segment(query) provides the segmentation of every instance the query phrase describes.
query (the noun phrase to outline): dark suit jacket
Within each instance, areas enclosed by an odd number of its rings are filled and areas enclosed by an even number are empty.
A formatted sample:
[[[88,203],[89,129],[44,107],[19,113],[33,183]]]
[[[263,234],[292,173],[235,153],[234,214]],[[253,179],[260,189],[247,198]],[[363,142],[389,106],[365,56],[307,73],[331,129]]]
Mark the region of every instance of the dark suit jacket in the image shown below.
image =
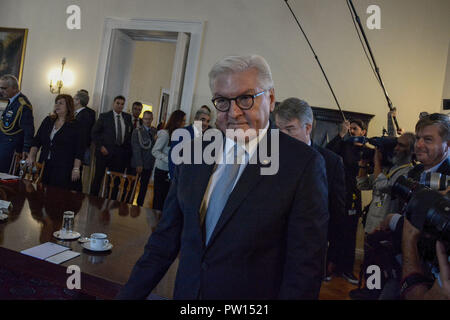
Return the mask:
[[[356,146],[351,142],[345,140],[338,135],[334,139],[329,142],[326,148],[332,151],[341,156],[343,161],[345,174],[346,200],[346,208],[347,210],[352,208],[352,203],[355,202],[355,209],[359,215],[362,211],[361,191],[357,187],[356,177],[357,177],[359,171],[359,167],[358,162],[360,159],[360,155],[361,147]],[[353,194],[355,194],[357,198],[353,201]]]
[[[112,110],[105,113],[100,114],[97,121],[92,129],[91,137],[95,144],[97,156],[101,155],[100,149],[103,145],[109,152],[108,157],[112,157],[115,149],[117,147],[116,142],[116,129],[114,115]],[[125,123],[125,130],[124,139],[121,147],[130,152],[131,152],[131,137],[133,129],[131,119],[131,115],[122,111],[122,115]]]
[[[2,121],[5,126],[11,126],[14,120],[19,115],[18,112],[22,105],[22,114],[17,120],[14,126],[10,132],[15,134],[8,136],[15,145],[15,150],[18,152],[29,152],[31,147],[34,135],[34,122],[32,106],[27,97],[20,92],[18,96],[11,104],[8,104],[1,116]],[[4,135],[3,134],[0,130],[0,135]]]
[[[276,175],[261,175],[260,170],[265,165],[260,162],[247,165],[230,196],[207,246],[205,246],[199,221],[199,209],[208,183],[213,172],[214,164],[182,164],[176,166],[175,173],[164,207],[161,221],[147,243],[144,253],[135,266],[129,280],[117,297],[121,299],[144,299],[158,283],[178,254],[180,259],[174,292],[174,299],[317,299],[323,275],[328,222],[327,185],[324,160],[320,154],[305,144],[279,132],[279,169]],[[266,136],[271,152],[270,137]]]
[[[95,123],[95,117],[96,119],[95,111],[88,107],[86,107],[78,113],[76,117],[77,120],[79,124],[83,138],[83,142],[85,149],[90,147],[91,141],[91,132],[93,127]]]
[[[329,239],[330,241],[334,241],[337,234],[335,233],[340,231],[337,229],[339,220],[346,215],[345,206],[346,193],[345,186],[345,175],[343,162],[341,157],[335,153],[331,151],[314,144],[311,146],[320,153],[325,160],[328,185],[328,204],[330,216]]]
[[[52,140],[50,140],[50,135],[52,131],[55,121],[48,117],[46,117],[41,124],[35,137],[34,137],[32,146],[39,148],[42,148],[39,159],[40,164],[41,163],[48,160],[49,151],[51,154],[51,159],[54,166],[69,167],[70,171],[73,166],[75,158],[76,159],[82,160],[84,153],[84,147],[80,132],[80,127],[77,121],[66,122],[58,131]]]

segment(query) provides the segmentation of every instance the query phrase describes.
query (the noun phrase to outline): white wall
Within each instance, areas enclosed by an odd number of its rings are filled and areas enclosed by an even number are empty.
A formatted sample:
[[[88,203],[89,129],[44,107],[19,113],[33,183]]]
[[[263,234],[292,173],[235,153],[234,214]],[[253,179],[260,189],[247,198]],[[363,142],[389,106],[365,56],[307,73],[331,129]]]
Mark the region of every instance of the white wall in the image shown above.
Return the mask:
[[[139,41],[136,44],[133,62],[128,101],[128,106],[131,111],[132,102],[137,101],[147,104],[153,104],[154,121],[152,125],[156,126],[159,118],[159,105],[162,88],[169,89],[175,52],[176,44],[150,41],[143,42]]]
[[[202,103],[211,105],[207,74],[214,62],[225,55],[255,53],[263,55],[272,67],[278,101],[291,96],[299,96],[315,106],[336,108],[334,101],[310,51],[283,0],[127,0],[0,0],[0,20],[3,27],[29,28],[29,32],[23,77],[23,90],[34,104],[36,121],[40,122],[51,109],[53,97],[48,91],[46,77],[50,68],[58,65],[63,56],[67,57],[67,67],[73,69],[76,75],[76,84],[67,92],[72,93],[82,87],[93,92],[105,17],[189,20],[206,21],[193,105],[195,111]],[[448,55],[450,22],[447,15],[450,10],[450,0],[359,0],[354,3],[364,22],[368,16],[365,11],[370,3],[381,6],[382,30],[367,30],[367,34],[392,100],[397,107],[400,125],[408,130],[413,130],[419,111],[439,112],[441,107]],[[344,0],[290,0],[291,4],[318,54],[342,106],[346,110],[376,114],[368,134],[380,134],[386,120],[387,106],[383,95],[365,59]],[[82,18],[82,30],[66,30],[66,9],[71,3],[81,6]]]

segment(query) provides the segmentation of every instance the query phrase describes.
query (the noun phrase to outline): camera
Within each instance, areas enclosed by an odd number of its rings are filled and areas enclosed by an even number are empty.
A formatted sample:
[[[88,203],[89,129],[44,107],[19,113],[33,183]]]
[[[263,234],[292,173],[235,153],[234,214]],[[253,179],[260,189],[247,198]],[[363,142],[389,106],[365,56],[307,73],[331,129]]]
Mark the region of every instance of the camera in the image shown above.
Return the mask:
[[[437,240],[441,241],[447,249],[447,255],[450,255],[450,199],[437,191],[430,188],[404,176],[400,176],[393,185],[392,190],[392,195],[400,198],[405,202],[403,210],[407,218],[413,226],[420,230],[423,236],[419,239],[418,247],[423,259],[430,262],[434,265],[438,265],[435,248],[435,244]]]
[[[446,190],[449,185],[450,177],[446,175],[435,172],[433,173],[428,172],[430,173],[426,173],[425,177],[425,181],[424,185],[434,190],[440,190],[438,191]]]
[[[375,153],[375,149],[370,147],[370,145],[378,149],[383,155],[382,160],[382,166],[389,167],[393,165],[392,160],[394,154],[394,150],[397,144],[397,138],[388,136],[376,137],[369,138],[362,136],[356,137],[350,137],[346,140],[352,143],[360,143],[364,145],[360,153],[360,158],[363,160],[367,160],[371,162],[373,160]],[[373,166],[372,162],[370,165]]]

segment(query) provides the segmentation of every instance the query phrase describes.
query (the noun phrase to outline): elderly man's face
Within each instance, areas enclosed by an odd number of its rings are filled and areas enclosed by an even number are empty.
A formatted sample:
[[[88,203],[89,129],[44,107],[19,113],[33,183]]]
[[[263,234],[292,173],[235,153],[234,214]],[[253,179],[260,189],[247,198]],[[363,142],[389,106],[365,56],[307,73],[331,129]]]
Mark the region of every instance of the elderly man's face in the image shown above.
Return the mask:
[[[0,96],[8,99],[13,97],[19,92],[18,89],[14,89],[13,87],[9,85],[8,81],[4,80],[0,80]]]
[[[274,110],[275,101],[274,90],[270,89],[269,91],[255,98],[253,106],[248,110],[242,110],[237,106],[235,101],[232,101],[230,108],[227,112],[217,112],[217,118],[216,125],[223,133],[227,129],[241,129],[245,131],[249,129],[259,130],[265,128],[269,120],[270,112]],[[249,69],[243,72],[224,74],[217,77],[214,82],[213,95],[214,98],[221,97],[230,98],[234,98],[241,95],[252,95],[265,90],[258,85],[258,71],[255,69]]]
[[[276,114],[275,120],[277,127],[284,133],[294,138],[307,144],[311,143],[310,142],[310,134],[312,130],[312,125],[308,123],[303,125],[298,118],[288,120],[284,119]]]
[[[439,134],[439,127],[436,123],[425,127],[417,132],[416,133],[415,153],[418,161],[420,161],[424,166],[426,170],[436,165],[443,160],[444,157],[448,155],[448,142],[442,139],[442,138]]]

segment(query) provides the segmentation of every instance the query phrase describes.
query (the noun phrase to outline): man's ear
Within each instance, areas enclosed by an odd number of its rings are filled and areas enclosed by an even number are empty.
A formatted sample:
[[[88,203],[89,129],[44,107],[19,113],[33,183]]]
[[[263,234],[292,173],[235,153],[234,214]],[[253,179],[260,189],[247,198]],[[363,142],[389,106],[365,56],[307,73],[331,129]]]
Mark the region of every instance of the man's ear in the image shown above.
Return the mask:
[[[306,123],[305,126],[307,135],[310,136],[311,132],[312,132],[312,128],[313,128],[312,124],[308,123]]]
[[[275,98],[274,88],[272,88],[269,90],[270,98],[270,112],[273,112],[274,111],[276,99]]]

